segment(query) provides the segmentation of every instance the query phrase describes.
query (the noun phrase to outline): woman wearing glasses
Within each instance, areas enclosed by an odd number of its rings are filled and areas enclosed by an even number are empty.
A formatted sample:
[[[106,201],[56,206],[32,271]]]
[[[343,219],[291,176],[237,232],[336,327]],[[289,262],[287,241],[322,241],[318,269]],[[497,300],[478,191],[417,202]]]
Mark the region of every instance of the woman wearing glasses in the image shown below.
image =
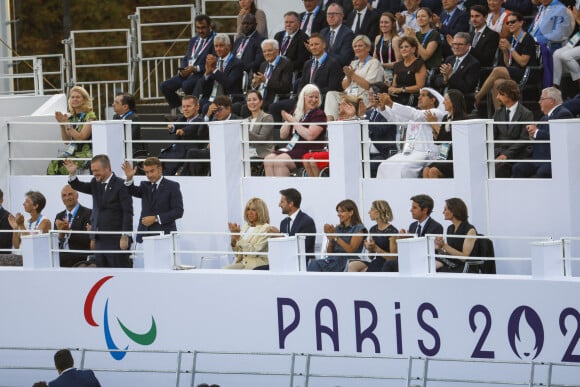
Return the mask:
[[[498,85],[509,79],[519,82],[523,76],[527,66],[536,64],[536,52],[535,41],[528,33],[523,30],[523,17],[520,13],[514,12],[507,17],[507,24],[511,37],[499,39],[499,48],[500,52],[498,64],[490,74],[475,97],[476,106],[492,90],[491,96],[495,110],[500,107],[500,103],[497,99],[497,89]]]

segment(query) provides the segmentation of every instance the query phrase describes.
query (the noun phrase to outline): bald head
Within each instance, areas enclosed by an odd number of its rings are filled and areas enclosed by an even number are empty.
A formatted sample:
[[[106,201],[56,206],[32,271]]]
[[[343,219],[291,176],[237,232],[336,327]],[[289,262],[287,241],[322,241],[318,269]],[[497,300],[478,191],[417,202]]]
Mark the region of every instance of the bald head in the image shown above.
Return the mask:
[[[68,211],[72,211],[74,208],[78,203],[78,192],[73,189],[70,185],[66,185],[62,188],[61,193],[61,198],[63,203]]]

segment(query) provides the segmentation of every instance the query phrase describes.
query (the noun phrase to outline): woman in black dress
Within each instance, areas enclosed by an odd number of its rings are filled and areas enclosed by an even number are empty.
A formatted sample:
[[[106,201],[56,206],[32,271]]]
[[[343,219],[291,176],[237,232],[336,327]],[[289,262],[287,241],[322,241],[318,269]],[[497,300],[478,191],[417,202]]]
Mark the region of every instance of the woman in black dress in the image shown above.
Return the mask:
[[[435,115],[430,112],[425,113],[428,121],[432,122],[433,136],[435,142],[439,144],[439,160],[453,161],[452,140],[452,121],[463,120],[467,118],[465,99],[461,91],[455,89],[451,89],[444,95],[444,103],[447,113],[442,120],[442,124],[438,123]],[[454,175],[452,162],[436,162],[430,164],[423,169],[422,174],[423,178],[452,178]]]
[[[440,272],[462,272],[466,257],[469,257],[473,249],[475,242],[475,238],[464,238],[454,236],[477,236],[476,228],[468,222],[468,212],[466,204],[459,198],[451,198],[446,200],[443,212],[445,220],[449,220],[452,224],[447,229],[447,242],[441,237],[435,238],[435,247],[438,254],[452,256],[456,256],[459,258],[438,257],[436,260],[436,270]]]
[[[416,106],[417,98],[421,88],[425,86],[427,71],[424,63],[422,59],[417,57],[417,52],[419,43],[416,39],[408,36],[402,36],[400,40],[399,48],[402,59],[394,64],[394,76],[392,84],[389,88],[388,92],[393,100],[398,103],[405,105],[411,105]]]
[[[371,209],[368,211],[371,220],[376,221],[376,225],[372,226],[369,232],[370,236],[364,243],[365,247],[373,260],[369,262],[361,261],[353,261],[349,264],[348,271],[353,272],[380,272],[386,260],[396,259],[396,256],[388,256],[382,254],[396,253],[396,251],[391,251],[390,245],[393,234],[397,234],[398,230],[390,223],[393,218],[392,211],[387,201],[381,200],[377,200],[372,203]],[[384,236],[375,234],[385,234]]]

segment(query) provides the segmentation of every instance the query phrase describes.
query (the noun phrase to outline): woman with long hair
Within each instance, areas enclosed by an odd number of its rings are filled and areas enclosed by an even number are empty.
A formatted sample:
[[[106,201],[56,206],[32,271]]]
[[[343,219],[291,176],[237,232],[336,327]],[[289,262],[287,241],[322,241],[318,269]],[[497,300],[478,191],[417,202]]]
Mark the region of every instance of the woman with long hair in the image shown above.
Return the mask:
[[[393,76],[393,66],[400,58],[396,18],[391,12],[385,12],[380,16],[379,25],[380,34],[376,36],[374,44],[375,49],[374,50],[373,57],[380,61],[384,71],[384,79],[388,86],[392,82]]]
[[[390,222],[394,219],[391,208],[388,202],[384,200],[374,200],[368,213],[371,219],[377,223],[370,228],[368,240],[364,241],[364,245],[372,259],[369,263],[361,260],[357,261],[352,261],[349,265],[348,272],[381,272],[386,261],[396,259],[396,256],[388,256],[384,254],[396,253],[396,240],[392,237],[399,232]]]
[[[349,254],[357,254],[361,252],[363,247],[364,235],[367,231],[362,223],[356,203],[350,199],[346,199],[337,204],[336,209],[339,220],[339,225],[324,224],[324,231],[328,240],[327,251],[329,256],[323,259],[312,259],[308,265],[308,271],[339,272],[344,271],[348,259],[358,259],[358,255],[346,255]]]
[[[290,140],[286,146],[266,156],[264,160],[264,167],[266,176],[289,176],[291,170],[296,169],[300,163],[299,160],[311,149],[313,144],[307,142],[312,141],[321,141],[325,140],[326,134],[326,125],[320,124],[327,121],[326,115],[322,109],[320,109],[321,99],[320,92],[317,86],[312,84],[307,84],[300,92],[294,113],[290,115],[287,111],[282,111],[282,116],[285,121],[285,123],[280,130],[280,138],[284,140]],[[315,147],[322,147],[325,145],[317,142]]]
[[[467,114],[465,100],[463,93],[455,89],[451,89],[444,95],[444,103],[447,113],[442,120],[442,125],[437,122],[437,118],[433,114],[428,114],[427,118],[431,123],[434,140],[440,143],[440,147],[439,160],[444,161],[453,161],[452,140],[452,122],[467,119]],[[430,164],[423,169],[423,178],[452,178],[454,175],[452,162],[436,162]]]
[[[92,145],[89,143],[77,143],[77,141],[89,141],[92,137],[92,126],[90,122],[96,120],[96,116],[93,111],[92,100],[88,92],[82,86],[74,86],[69,90],[68,107],[69,113],[55,112],[55,118],[60,124],[60,129],[61,139],[66,142],[67,147],[61,156],[65,158],[84,158],[88,159],[92,158]],[[49,163],[47,170],[47,174],[52,175],[67,175],[68,173],[61,160],[54,160]],[[80,168],[84,165],[86,161],[77,161],[76,163]]]

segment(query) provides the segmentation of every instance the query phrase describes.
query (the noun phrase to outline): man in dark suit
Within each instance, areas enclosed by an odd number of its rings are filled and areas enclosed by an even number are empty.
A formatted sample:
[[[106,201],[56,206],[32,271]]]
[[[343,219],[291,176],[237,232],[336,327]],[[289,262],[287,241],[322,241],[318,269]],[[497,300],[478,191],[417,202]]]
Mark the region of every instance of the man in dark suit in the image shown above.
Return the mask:
[[[63,349],[56,352],[54,356],[55,367],[60,376],[47,384],[50,387],[99,387],[101,386],[93,371],[91,370],[79,370],[74,367],[74,360],[71,353],[68,349]]]
[[[368,129],[369,133],[369,137],[371,141],[369,154],[371,163],[370,166],[371,178],[375,178],[381,161],[385,160],[395,153],[397,149],[396,144],[397,126],[392,124],[387,124],[387,120],[385,116],[379,112],[380,106],[378,98],[379,93],[388,93],[388,88],[382,81],[371,85],[369,89],[369,100],[370,106],[365,113],[365,117],[369,122]],[[391,143],[382,143],[390,140]]]
[[[143,168],[148,181],[142,181],[138,187],[134,185],[133,180],[136,170],[127,160],[123,165],[123,170],[126,176],[126,185],[130,194],[134,197],[141,198],[141,219],[138,226],[138,231],[163,231],[163,233],[168,234],[172,231],[177,231],[176,220],[181,218],[184,212],[182,194],[180,188],[179,183],[166,179],[162,174],[162,165],[160,160],[155,157],[148,157],[143,163]],[[137,242],[142,243],[143,234],[137,234]],[[146,233],[145,236],[151,236]]]
[[[494,64],[499,43],[499,34],[488,27],[487,28],[486,19],[488,13],[487,8],[481,5],[475,5],[470,8],[470,21],[474,31],[471,33],[472,39],[470,54],[477,58],[480,63],[481,67],[492,67]],[[480,79],[484,80],[491,70],[488,70],[485,75],[481,75]]]
[[[219,121],[241,119],[232,113],[232,106],[230,98],[227,96],[223,95],[217,97],[209,107],[204,120],[207,121]],[[184,169],[184,173],[193,176],[206,176],[210,171],[210,163],[207,161],[197,161],[187,163],[186,167],[187,173]],[[185,158],[195,160],[205,160],[210,158],[210,147],[209,144],[202,148],[190,148],[187,152]]]
[[[324,106],[324,97],[328,91],[338,91],[342,90],[341,81],[344,76],[341,66],[335,58],[327,54],[325,50],[326,44],[323,37],[318,33],[313,33],[308,42],[309,49],[313,57],[305,63],[302,72],[302,76],[299,81],[297,91],[298,94],[306,84],[313,83],[319,88],[321,97],[321,105]],[[296,99],[284,99],[270,105],[269,113],[273,115],[274,122],[283,122],[281,111],[293,111],[296,104]]]
[[[430,217],[434,207],[434,201],[429,195],[422,194],[411,197],[412,205],[410,210],[412,217],[415,221],[410,224],[408,231],[404,229],[399,230],[401,234],[414,234],[418,237],[422,237],[428,234],[443,234],[443,226],[438,222]],[[397,260],[387,260],[383,267],[383,271],[390,272],[398,272],[398,264]]]
[[[292,89],[292,63],[286,58],[280,55],[279,43],[274,39],[266,39],[261,44],[263,53],[265,60],[260,66],[259,70],[253,77],[252,84],[252,88],[259,90],[262,94],[263,98],[263,109],[267,111],[270,104],[276,99],[276,95],[288,95]]]
[[[128,250],[130,246],[130,235],[133,223],[133,209],[132,200],[123,180],[112,173],[109,156],[101,154],[93,157],[91,161],[91,170],[94,178],[89,182],[82,182],[76,177],[77,165],[73,161],[68,159],[63,162],[69,173],[69,183],[73,189],[86,194],[92,195],[93,200],[91,224],[91,231],[108,231],[123,232],[123,235],[94,233],[95,250]],[[132,267],[128,253],[115,253],[97,252],[95,256],[97,267]]]
[[[284,22],[285,30],[277,32],[273,38],[278,41],[280,49],[280,55],[284,56],[292,62],[292,70],[296,77],[300,77],[304,63],[310,57],[310,53],[306,49],[306,44],[308,40],[308,35],[300,29],[300,19],[299,14],[293,11],[289,11],[284,14]]]
[[[326,15],[319,5],[317,0],[304,0],[303,3],[304,3],[305,11],[300,14],[300,29],[309,36],[313,33],[320,32],[323,28],[327,26],[326,19]]]
[[[185,94],[192,94],[197,82],[203,75],[205,71],[205,59],[208,54],[214,54],[214,48],[213,41],[214,33],[211,28],[211,19],[206,15],[197,15],[195,21],[196,37],[191,38],[185,55],[182,59],[178,75],[171,78],[161,83],[160,87],[171,109],[177,109],[181,104],[180,97],[175,92],[181,88]]]
[[[442,92],[448,89],[458,89],[465,95],[467,106],[473,106],[473,95],[479,81],[480,62],[470,54],[471,40],[469,33],[465,32],[459,32],[454,35],[452,45],[453,55],[446,58],[444,63],[440,67],[440,73],[434,78],[434,86]]]
[[[368,0],[353,0],[353,10],[347,14],[347,17],[345,25],[351,29],[355,36],[362,34],[366,35],[370,40],[372,44],[374,44],[375,38],[379,31],[379,13],[375,10],[368,7]]]
[[[445,57],[452,55],[452,51],[449,43],[457,32],[469,32],[469,16],[467,12],[463,11],[457,7],[458,3],[458,0],[443,0],[442,3],[444,11],[439,16],[435,15],[433,17],[433,22],[441,34],[443,55]]]
[[[538,125],[528,125],[527,129],[530,140],[550,140],[550,129],[548,121],[554,119],[559,119],[574,118],[569,110],[562,106],[562,96],[560,90],[554,87],[549,87],[542,90],[541,96],[539,102],[540,108],[544,114],[540,121],[546,121],[546,123]],[[517,178],[534,176],[538,178],[551,178],[552,174],[550,162],[539,162],[517,163],[513,166],[512,177]],[[532,147],[532,153],[530,158],[533,160],[551,160],[551,143],[534,143]]]
[[[319,0],[319,5],[323,11],[328,12],[330,5],[335,4],[339,5],[343,9],[345,14],[349,14],[353,9],[353,4],[352,0]]]
[[[4,191],[0,190],[0,230],[4,231],[5,230],[13,230],[9,223],[8,219],[10,215],[10,212],[3,208],[3,192]],[[0,232],[0,254],[4,254],[9,253],[12,248],[12,232]],[[9,250],[7,251],[1,251],[3,250]]]
[[[87,231],[87,226],[90,226],[90,222],[92,210],[83,206],[78,201],[78,192],[73,189],[70,185],[65,185],[61,191],[61,197],[62,201],[65,206],[65,210],[58,213],[55,218],[54,225],[54,229],[60,230],[83,231]],[[77,253],[61,251],[59,254],[60,263],[60,267],[72,267],[79,262],[86,261],[88,253],[87,251],[91,249],[91,243],[89,234],[83,233],[64,233],[58,233],[59,249],[64,250],[85,250],[85,252]]]
[[[328,27],[324,28],[321,33],[326,42],[327,52],[337,60],[341,66],[348,66],[354,57],[354,52],[352,46],[352,42],[354,38],[354,33],[346,26],[342,24],[344,16],[343,10],[341,6],[333,3],[329,5],[326,15]]]
[[[253,73],[258,71],[260,65],[264,60],[261,47],[261,43],[265,38],[259,33],[256,30],[257,23],[256,18],[253,14],[249,13],[242,18],[242,32],[243,36],[238,37],[235,41],[232,51],[236,57],[242,61],[243,65],[243,70],[251,80]],[[247,84],[242,86],[245,88]]]
[[[214,50],[217,55],[208,54],[206,57],[205,70],[204,74],[197,83],[194,91],[194,95],[199,97],[199,102],[202,114],[206,111],[208,107],[218,95],[230,95],[234,99],[243,99],[242,90],[242,83],[243,65],[240,59],[236,58],[231,51],[231,44],[230,39],[227,34],[219,33],[214,38]]]
[[[136,113],[135,98],[132,94],[126,93],[118,93],[115,97],[112,106],[115,113],[113,117],[114,120],[125,120],[132,121],[131,130],[131,141],[141,141],[141,126],[136,123],[139,119]],[[132,144],[133,151],[146,151],[146,144],[136,143]]]
[[[403,9],[402,1],[398,0],[372,0],[368,2],[371,3],[372,7],[376,9],[380,16],[383,12],[389,12],[394,15],[399,12]]]
[[[203,116],[199,114],[199,103],[197,97],[187,95],[182,98],[182,109],[183,115],[176,120],[185,124],[172,124],[168,125],[168,129],[170,136],[176,140],[176,142],[163,149],[159,154],[159,158],[163,160],[180,159],[184,159],[186,155],[187,150],[191,148],[196,148],[200,149],[206,147],[207,143],[191,143],[185,141],[194,141],[198,140],[207,142],[209,139],[208,127],[203,122]],[[163,161],[163,174],[167,176],[178,173],[183,164],[182,162],[171,162]]]
[[[494,141],[526,141],[530,138],[525,124],[519,124],[519,122],[534,121],[533,113],[522,104],[518,102],[520,98],[520,92],[518,84],[512,80],[507,80],[499,85],[497,98],[503,106],[496,110],[493,116],[494,124]],[[506,160],[524,159],[527,156],[526,151],[527,147],[527,143],[494,143],[495,171],[495,178],[511,178],[513,162],[500,162]],[[498,123],[500,122],[509,122],[507,123]]]

